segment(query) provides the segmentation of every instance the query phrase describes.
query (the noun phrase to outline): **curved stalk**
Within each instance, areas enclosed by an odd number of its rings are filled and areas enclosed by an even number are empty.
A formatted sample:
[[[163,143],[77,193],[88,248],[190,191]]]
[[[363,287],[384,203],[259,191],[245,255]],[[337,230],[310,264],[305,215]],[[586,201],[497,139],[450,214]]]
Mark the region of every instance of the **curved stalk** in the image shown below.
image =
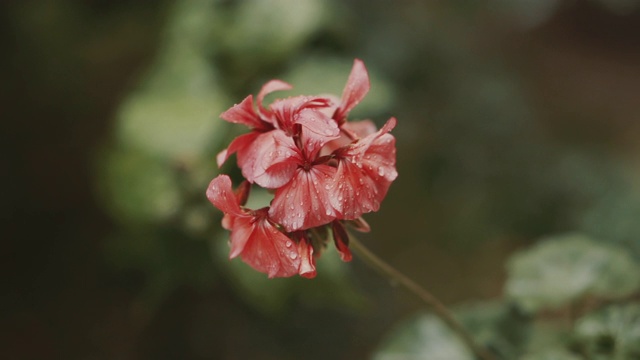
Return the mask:
[[[483,347],[476,343],[470,334],[445,306],[435,296],[402,273],[390,265],[373,253],[354,237],[350,236],[349,243],[350,247],[358,253],[371,265],[385,275],[402,286],[407,290],[417,296],[432,309],[437,316],[448,325],[450,329],[456,333],[459,337],[478,359],[487,360],[493,360],[496,358]]]

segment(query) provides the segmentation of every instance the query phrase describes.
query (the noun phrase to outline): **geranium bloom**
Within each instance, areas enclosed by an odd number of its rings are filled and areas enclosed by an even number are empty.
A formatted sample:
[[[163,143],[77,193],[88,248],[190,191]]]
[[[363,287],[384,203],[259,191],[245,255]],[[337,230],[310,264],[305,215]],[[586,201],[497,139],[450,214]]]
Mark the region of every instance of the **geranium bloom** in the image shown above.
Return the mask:
[[[263,103],[264,97],[274,91],[291,89],[290,85],[276,79],[265,84],[258,95],[256,108],[251,95],[221,115],[225,121],[247,125],[251,131],[234,139],[216,158],[220,167],[233,153],[237,153],[237,162],[246,181],[274,191],[274,197],[269,207],[256,210],[247,209],[242,206],[249,187],[242,187],[237,196],[233,191],[230,178],[225,175],[217,176],[209,185],[207,195],[212,204],[224,212],[223,227],[231,231],[231,258],[239,256],[249,265],[271,277],[285,277],[297,274],[310,278],[316,275],[315,260],[329,239],[329,230],[343,261],[351,261],[348,236],[345,225],[352,225],[358,231],[368,231],[369,227],[361,217],[365,213],[377,211],[397,173],[395,166],[395,139],[390,133],[397,123],[393,117],[379,130],[368,120],[353,123],[347,121],[348,114],[365,97],[370,87],[367,71],[362,61],[356,59],[340,99],[333,96],[298,96],[276,100],[266,108]]]

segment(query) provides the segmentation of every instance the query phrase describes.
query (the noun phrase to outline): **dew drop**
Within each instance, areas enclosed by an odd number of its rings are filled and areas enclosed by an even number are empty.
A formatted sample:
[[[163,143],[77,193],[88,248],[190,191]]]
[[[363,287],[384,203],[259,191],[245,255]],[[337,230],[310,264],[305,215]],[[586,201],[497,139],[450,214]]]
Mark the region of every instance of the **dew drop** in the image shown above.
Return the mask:
[[[325,213],[328,217],[329,216],[331,215],[331,212],[328,208]]]
[[[298,256],[298,254],[294,252],[291,252],[289,255],[290,259],[295,260]]]
[[[292,242],[288,240],[287,240],[285,244],[286,247],[289,248],[292,246]]]
[[[380,176],[384,176],[385,172],[383,167],[378,167],[378,175]]]

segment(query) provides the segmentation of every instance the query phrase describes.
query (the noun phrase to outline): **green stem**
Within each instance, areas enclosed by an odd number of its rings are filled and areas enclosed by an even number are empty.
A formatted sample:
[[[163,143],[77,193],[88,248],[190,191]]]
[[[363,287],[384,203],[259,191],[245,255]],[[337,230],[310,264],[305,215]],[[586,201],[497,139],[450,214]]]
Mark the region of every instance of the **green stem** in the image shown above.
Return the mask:
[[[373,253],[354,237],[350,236],[349,245],[369,263],[375,268],[388,277],[401,285],[410,292],[417,296],[428,305],[439,318],[447,324],[452,331],[454,331],[478,359],[487,360],[493,360],[496,358],[483,347],[477,344],[470,334],[444,305],[435,297],[425,289]]]

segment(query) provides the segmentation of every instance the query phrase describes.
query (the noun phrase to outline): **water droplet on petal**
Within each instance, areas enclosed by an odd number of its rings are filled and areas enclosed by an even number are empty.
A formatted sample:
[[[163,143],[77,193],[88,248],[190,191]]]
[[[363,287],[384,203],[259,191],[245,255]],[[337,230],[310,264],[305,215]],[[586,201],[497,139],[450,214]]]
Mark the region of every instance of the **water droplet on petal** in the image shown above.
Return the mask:
[[[385,172],[383,167],[378,167],[378,175],[380,176],[384,176]]]
[[[291,247],[293,243],[292,242],[292,241],[287,240],[285,244],[286,247],[289,248]]]
[[[291,252],[289,255],[290,259],[295,260],[298,256],[298,254],[294,252]]]

